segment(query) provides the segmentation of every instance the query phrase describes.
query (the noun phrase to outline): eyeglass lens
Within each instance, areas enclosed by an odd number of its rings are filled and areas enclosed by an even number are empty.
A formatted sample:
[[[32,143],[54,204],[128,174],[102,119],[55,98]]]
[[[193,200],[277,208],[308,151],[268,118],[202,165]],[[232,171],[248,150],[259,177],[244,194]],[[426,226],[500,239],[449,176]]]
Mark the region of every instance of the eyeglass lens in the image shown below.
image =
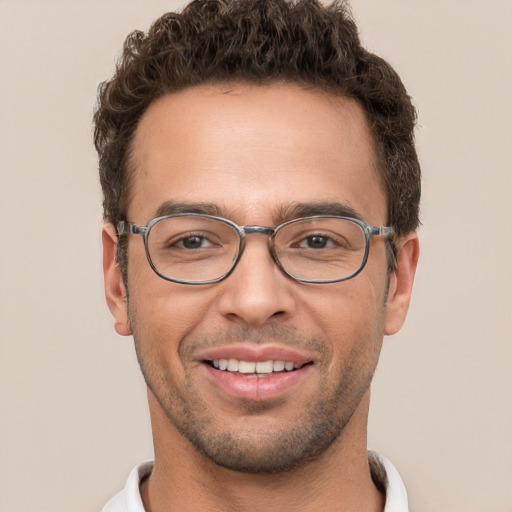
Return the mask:
[[[205,217],[176,216],[159,220],[150,229],[147,242],[150,259],[160,274],[171,279],[190,282],[198,282],[218,279],[228,273],[236,262],[240,249],[240,236],[235,227],[222,221]],[[358,271],[363,262],[366,246],[365,234],[361,226],[349,220],[334,218],[321,218],[315,219],[299,220],[286,224],[277,230],[272,244],[275,256],[286,271],[299,279],[318,281],[341,279],[349,276]]]

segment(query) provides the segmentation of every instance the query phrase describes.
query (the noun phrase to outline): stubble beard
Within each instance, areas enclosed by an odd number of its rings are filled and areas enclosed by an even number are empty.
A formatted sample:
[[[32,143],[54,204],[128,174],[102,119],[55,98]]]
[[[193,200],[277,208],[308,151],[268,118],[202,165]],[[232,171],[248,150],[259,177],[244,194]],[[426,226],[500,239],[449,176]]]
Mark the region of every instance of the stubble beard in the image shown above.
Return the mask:
[[[330,382],[322,368],[326,368],[331,356],[322,340],[302,337],[293,327],[272,326],[256,332],[247,328],[239,328],[209,336],[205,339],[189,341],[185,339],[179,354],[182,358],[200,344],[208,346],[227,342],[231,339],[258,342],[257,340],[277,340],[281,343],[307,348],[317,354],[321,381],[317,395],[299,411],[293,421],[276,428],[263,426],[234,430],[228,422],[219,426],[209,408],[196,391],[190,370],[185,372],[185,381],[177,386],[163,359],[144,352],[143,337],[132,321],[137,356],[147,385],[171,423],[199,452],[217,465],[238,472],[268,474],[289,471],[318,458],[342,435],[344,429],[370,385],[378,358],[379,346],[376,354],[363,353],[337,370],[335,382]],[[241,403],[241,413],[247,417],[250,426],[251,416],[264,414],[276,407],[274,402],[259,402],[247,400]],[[361,368],[358,361],[376,361]],[[258,425],[265,424],[261,420]]]

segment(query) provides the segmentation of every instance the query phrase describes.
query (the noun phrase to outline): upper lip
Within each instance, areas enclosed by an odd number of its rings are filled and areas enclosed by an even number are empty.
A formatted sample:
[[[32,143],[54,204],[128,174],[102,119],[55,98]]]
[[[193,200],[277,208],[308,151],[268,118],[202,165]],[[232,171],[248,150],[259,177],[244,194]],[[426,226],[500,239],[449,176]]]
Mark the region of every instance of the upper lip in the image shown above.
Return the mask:
[[[224,359],[233,359],[253,362],[276,361],[280,361],[291,362],[302,365],[313,361],[314,358],[309,354],[305,354],[287,347],[282,347],[274,345],[262,345],[239,344],[213,348],[202,351],[197,355],[197,359],[201,361],[210,361]]]

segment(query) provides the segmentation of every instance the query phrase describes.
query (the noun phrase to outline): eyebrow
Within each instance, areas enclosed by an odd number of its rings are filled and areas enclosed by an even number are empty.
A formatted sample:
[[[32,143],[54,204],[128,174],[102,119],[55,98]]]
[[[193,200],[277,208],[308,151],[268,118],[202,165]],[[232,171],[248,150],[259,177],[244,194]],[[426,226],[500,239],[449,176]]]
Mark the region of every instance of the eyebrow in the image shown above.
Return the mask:
[[[310,202],[306,203],[293,203],[287,206],[282,206],[277,209],[277,222],[281,223],[298,218],[320,215],[339,216],[352,218],[363,220],[361,215],[352,207],[348,204],[337,202]],[[193,213],[221,217],[231,219],[237,214],[213,203],[197,202],[184,202],[166,201],[159,206],[155,213],[155,217],[188,213]]]
[[[223,210],[218,206],[212,203],[194,202],[182,202],[166,201],[157,208],[156,213],[156,217],[157,217],[187,213],[193,213],[207,215],[217,216],[221,217],[223,214]]]
[[[297,218],[314,216],[318,215],[339,216],[353,218],[362,220],[361,215],[352,207],[348,204],[337,202],[314,202],[310,203],[293,203],[292,205],[279,209],[279,216],[283,222]]]

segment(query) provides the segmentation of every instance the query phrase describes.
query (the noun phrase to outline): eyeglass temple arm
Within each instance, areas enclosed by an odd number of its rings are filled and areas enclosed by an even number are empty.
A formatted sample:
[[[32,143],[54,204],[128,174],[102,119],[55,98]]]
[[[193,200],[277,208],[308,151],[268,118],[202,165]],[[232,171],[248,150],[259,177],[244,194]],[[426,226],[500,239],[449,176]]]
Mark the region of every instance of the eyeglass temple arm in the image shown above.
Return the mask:
[[[393,235],[395,232],[394,228],[389,226],[380,226],[378,227],[372,226],[369,231],[369,233],[370,237],[378,235],[382,236],[386,236]]]
[[[126,221],[120,221],[117,225],[117,232],[119,237],[125,234],[136,234],[144,236],[145,232],[147,231],[147,227],[143,226],[144,227],[139,227]]]

